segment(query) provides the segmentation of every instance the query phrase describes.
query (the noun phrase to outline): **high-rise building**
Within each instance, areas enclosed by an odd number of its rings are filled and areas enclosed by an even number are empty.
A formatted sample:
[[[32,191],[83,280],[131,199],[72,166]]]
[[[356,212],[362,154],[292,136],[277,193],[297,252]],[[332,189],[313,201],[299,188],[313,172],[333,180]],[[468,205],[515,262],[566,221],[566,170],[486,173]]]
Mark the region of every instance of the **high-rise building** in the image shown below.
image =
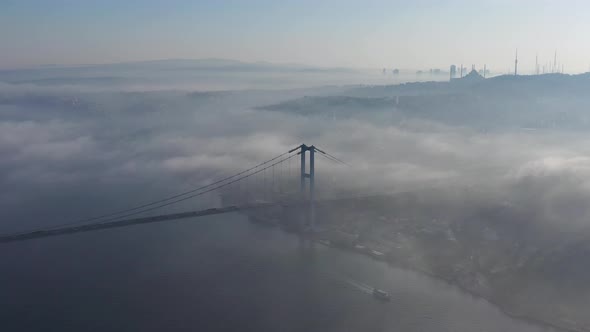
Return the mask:
[[[456,73],[457,69],[455,65],[451,65],[450,68],[450,80],[452,80],[456,78]]]

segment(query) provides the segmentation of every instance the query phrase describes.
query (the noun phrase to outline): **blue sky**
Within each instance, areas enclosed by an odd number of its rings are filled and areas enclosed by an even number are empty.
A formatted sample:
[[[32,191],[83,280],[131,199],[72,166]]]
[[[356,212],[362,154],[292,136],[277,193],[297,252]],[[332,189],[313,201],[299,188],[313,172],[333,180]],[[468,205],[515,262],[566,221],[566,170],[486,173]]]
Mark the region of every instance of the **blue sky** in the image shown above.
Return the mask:
[[[455,0],[447,1],[422,0],[414,1],[362,1],[336,0],[265,1],[181,0],[159,1],[152,0],[100,1],[78,0],[0,0],[0,41],[2,46],[0,69],[45,64],[107,63],[125,61],[171,58],[227,58],[250,61],[293,62],[326,66],[426,68],[431,67],[447,67],[449,63],[485,64],[498,70],[506,70],[512,66],[515,48],[519,48],[521,68],[532,70],[537,52],[542,63],[553,59],[553,51],[558,50],[558,60],[570,71],[587,71],[590,64],[589,21],[590,4],[585,1],[510,0],[478,1]]]

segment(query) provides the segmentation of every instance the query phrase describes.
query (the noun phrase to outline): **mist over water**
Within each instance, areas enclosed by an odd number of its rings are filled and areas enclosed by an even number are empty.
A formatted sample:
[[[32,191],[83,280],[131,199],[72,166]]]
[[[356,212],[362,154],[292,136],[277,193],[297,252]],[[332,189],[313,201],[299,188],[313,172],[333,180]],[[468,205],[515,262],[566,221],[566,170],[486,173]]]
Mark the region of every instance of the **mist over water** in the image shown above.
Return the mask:
[[[388,192],[423,187],[477,187],[488,194],[525,192],[524,186],[536,186],[535,195],[555,197],[570,191],[586,197],[590,142],[585,130],[589,120],[583,111],[588,103],[581,89],[545,93],[552,80],[522,92],[523,97],[506,92],[506,83],[496,79],[489,89],[440,83],[409,84],[389,87],[322,86],[331,75],[342,75],[342,81],[354,83],[363,79],[350,79],[349,72],[308,73],[289,69],[288,74],[307,88],[283,89],[281,77],[270,79],[275,90],[232,91],[233,85],[244,75],[251,82],[265,82],[265,77],[281,70],[246,72],[191,70],[184,66],[156,64],[106,66],[94,68],[2,72],[0,150],[5,157],[0,164],[2,185],[12,190],[0,192],[3,211],[9,221],[1,226],[14,231],[43,215],[44,223],[80,216],[177,192],[240,169],[235,165],[253,165],[304,142],[324,147],[354,166],[355,177],[329,164],[318,168],[339,174],[341,185],[362,192]],[[225,84],[223,91],[210,92],[206,89],[174,89],[177,84],[141,91],[137,87],[159,79],[164,73],[167,81],[183,82],[185,76],[206,85],[211,76]],[[119,72],[116,84],[101,84],[99,78]],[[561,222],[582,222],[586,215],[579,214]],[[141,84],[126,84],[133,72]],[[37,206],[32,210],[21,207],[32,202]],[[576,79],[584,86],[583,75]]]
[[[418,210],[432,209],[451,224],[457,220],[470,244],[481,237],[506,251],[507,263],[479,247],[464,247],[467,256],[481,256],[476,264],[498,270],[524,266],[537,277],[522,296],[568,294],[555,302],[580,309],[590,298],[587,288],[578,288],[589,272],[578,260],[587,249],[590,158],[588,75],[551,75],[511,78],[501,77],[479,81],[433,82],[402,84],[406,77],[348,70],[235,64],[221,71],[216,64],[158,62],[70,68],[0,71],[0,234],[49,226],[136,205],[185,191],[264,161],[303,143],[314,144],[345,160],[351,168],[318,162],[318,195],[331,184],[342,193],[371,194],[417,193]],[[293,236],[253,227],[234,215],[192,223],[138,227],[3,246],[1,256],[8,273],[2,273],[2,314],[11,325],[26,320],[29,331],[49,326],[57,330],[166,329],[179,330],[239,328],[258,330],[365,330],[533,331],[540,328],[510,319],[493,306],[428,277],[322,247],[313,254],[302,252]],[[219,199],[212,195],[200,201],[187,201],[159,212],[165,213],[206,208]],[[395,300],[383,305],[361,290],[366,286],[390,289]],[[563,309],[574,321],[583,315]],[[346,219],[347,213],[335,211],[335,220]],[[414,253],[427,252],[427,248],[414,245]]]

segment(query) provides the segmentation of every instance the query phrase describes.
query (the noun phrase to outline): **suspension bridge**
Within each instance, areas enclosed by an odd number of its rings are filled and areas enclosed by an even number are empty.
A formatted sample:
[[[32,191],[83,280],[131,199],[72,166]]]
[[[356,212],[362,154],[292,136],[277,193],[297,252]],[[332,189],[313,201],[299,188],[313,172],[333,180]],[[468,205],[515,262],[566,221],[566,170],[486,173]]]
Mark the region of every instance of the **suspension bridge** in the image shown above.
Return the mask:
[[[278,207],[286,210],[291,219],[291,224],[301,231],[314,232],[317,227],[315,209],[317,201],[316,184],[316,156],[320,156],[329,162],[349,166],[344,161],[312,145],[301,145],[247,169],[205,185],[154,201],[88,218],[43,228],[33,229],[21,232],[0,235],[0,243],[30,240],[39,238],[144,224],[234,212],[261,211]],[[200,209],[183,212],[161,213],[163,209],[186,202],[196,205],[199,200]],[[299,164],[295,171],[292,170],[292,160],[299,156]],[[208,204],[212,206],[203,207]]]

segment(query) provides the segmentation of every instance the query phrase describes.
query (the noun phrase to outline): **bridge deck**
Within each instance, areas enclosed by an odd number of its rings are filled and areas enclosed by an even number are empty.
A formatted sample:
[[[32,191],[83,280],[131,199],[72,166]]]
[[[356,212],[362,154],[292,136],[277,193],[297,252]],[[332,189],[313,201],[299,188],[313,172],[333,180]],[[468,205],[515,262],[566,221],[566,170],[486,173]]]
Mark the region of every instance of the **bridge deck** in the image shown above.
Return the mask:
[[[178,219],[182,219],[212,215],[248,210],[264,208],[275,206],[298,206],[307,205],[308,201],[295,200],[291,201],[271,202],[263,202],[241,205],[235,205],[224,207],[178,213],[128,219],[124,219],[81,225],[77,225],[49,228],[41,230],[5,235],[0,235],[0,243],[6,243],[62,235],[129,226],[135,225],[152,223]],[[324,203],[334,202],[343,200],[358,199],[378,196],[380,195],[360,196],[352,198],[336,198],[319,200],[315,201],[318,206]]]
[[[4,243],[20,241],[53,236],[93,231],[104,229],[124,227],[134,225],[145,224],[165,221],[170,220],[190,218],[234,212],[244,210],[262,208],[272,205],[268,203],[255,204],[240,206],[231,206],[219,208],[214,208],[203,210],[178,213],[122,220],[82,225],[71,226],[28,232],[4,236],[0,236],[0,243]]]

